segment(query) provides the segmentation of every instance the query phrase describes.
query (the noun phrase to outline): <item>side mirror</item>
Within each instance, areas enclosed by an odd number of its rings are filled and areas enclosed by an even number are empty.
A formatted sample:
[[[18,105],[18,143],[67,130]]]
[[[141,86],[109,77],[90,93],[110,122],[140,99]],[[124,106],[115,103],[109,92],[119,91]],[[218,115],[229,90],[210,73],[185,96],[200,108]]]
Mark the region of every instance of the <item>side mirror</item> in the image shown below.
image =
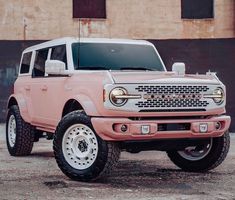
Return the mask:
[[[177,75],[181,75],[181,76],[185,75],[185,63],[177,62],[173,64],[172,67],[172,71],[176,73]]]
[[[66,66],[65,68],[65,63],[61,61],[57,60],[46,60],[45,67],[45,73],[53,75],[56,75],[65,74]]]

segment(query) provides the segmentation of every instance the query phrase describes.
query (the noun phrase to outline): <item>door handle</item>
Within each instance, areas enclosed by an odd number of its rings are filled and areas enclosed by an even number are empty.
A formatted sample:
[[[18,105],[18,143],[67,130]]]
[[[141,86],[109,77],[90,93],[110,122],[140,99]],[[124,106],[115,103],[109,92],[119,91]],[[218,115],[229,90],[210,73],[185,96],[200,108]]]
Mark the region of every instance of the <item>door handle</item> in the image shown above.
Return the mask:
[[[41,88],[42,91],[47,91],[48,87],[45,85],[44,84]]]
[[[30,91],[30,86],[26,86],[23,88],[27,91]]]

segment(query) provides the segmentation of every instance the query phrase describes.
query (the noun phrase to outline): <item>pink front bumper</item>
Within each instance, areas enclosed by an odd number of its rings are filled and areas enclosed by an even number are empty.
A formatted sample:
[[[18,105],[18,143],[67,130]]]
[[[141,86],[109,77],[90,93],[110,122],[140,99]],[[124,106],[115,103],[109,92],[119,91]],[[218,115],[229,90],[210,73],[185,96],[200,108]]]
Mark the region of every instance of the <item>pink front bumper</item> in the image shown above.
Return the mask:
[[[216,116],[208,119],[194,119],[160,120],[143,120],[137,121],[131,120],[127,118],[97,118],[95,117],[91,119],[94,128],[97,133],[103,140],[112,141],[137,140],[146,140],[159,139],[194,138],[218,137],[223,135],[225,131],[227,131],[229,127],[232,119],[228,116]],[[190,123],[190,129],[181,131],[158,131],[158,124],[176,124],[179,123]],[[150,127],[150,130],[148,134],[141,134],[141,128],[144,124]],[[199,132],[199,124],[207,124],[207,132],[203,133]],[[126,132],[121,132],[120,128],[123,123],[128,127]],[[221,127],[218,129],[215,128],[215,122],[221,122]]]

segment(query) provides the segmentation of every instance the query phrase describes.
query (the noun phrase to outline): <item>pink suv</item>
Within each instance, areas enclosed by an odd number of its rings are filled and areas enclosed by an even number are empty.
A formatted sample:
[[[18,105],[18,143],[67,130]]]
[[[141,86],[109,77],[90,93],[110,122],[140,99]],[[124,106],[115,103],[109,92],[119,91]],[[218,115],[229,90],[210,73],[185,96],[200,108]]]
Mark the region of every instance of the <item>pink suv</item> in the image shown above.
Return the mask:
[[[225,115],[225,87],[214,73],[209,72],[204,75],[185,75],[185,67],[183,63],[174,63],[171,73],[167,71],[155,47],[150,42],[137,40],[99,39],[87,39],[63,38],[44,43],[28,48],[23,52],[18,77],[14,86],[14,93],[9,97],[6,133],[8,150],[12,156],[21,156],[30,154],[34,143],[42,137],[54,138],[53,147],[56,160],[60,169],[70,178],[81,181],[88,181],[100,178],[112,171],[119,158],[121,149],[133,153],[149,150],[165,151],[174,164],[186,171],[203,172],[217,167],[225,158],[228,152],[230,140],[228,130],[230,123],[230,117]]]

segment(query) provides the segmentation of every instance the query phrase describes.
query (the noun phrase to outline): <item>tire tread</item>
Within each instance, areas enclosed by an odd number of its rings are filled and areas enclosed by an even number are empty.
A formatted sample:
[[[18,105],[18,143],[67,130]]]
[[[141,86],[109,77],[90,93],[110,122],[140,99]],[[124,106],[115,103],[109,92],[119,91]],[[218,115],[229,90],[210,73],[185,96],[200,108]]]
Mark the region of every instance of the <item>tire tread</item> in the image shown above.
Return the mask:
[[[229,131],[225,132],[223,136],[217,138],[213,138],[212,149],[210,153],[204,158],[198,161],[189,161],[180,156],[178,152],[176,151],[171,151],[167,152],[167,154],[170,159],[175,165],[179,167],[185,171],[194,172],[206,172],[215,168],[219,166],[225,159],[228,153],[230,145],[230,140]]]
[[[97,163],[99,163],[92,169],[94,170],[90,170],[85,173],[76,173],[79,171],[73,170],[72,171],[70,166],[64,163],[65,162],[62,156],[60,142],[63,133],[61,131],[66,125],[72,123],[77,122],[82,123],[89,126],[94,132],[95,134],[95,131],[92,126],[90,117],[85,114],[84,112],[78,111],[74,111],[64,116],[62,120],[59,123],[56,130],[55,135],[54,133],[53,147],[55,158],[58,165],[62,172],[70,178],[77,181],[86,181],[84,182],[92,181],[106,177],[113,169],[116,165],[119,159],[120,154],[120,150],[116,143],[104,141],[96,134],[97,138],[102,146],[101,152],[99,152],[103,155],[98,159]]]
[[[8,113],[8,119],[7,117],[8,121],[11,114],[11,113],[15,116],[16,122],[17,133],[16,138],[16,142],[14,147],[13,148],[11,147],[10,146],[8,142],[8,134],[7,137],[7,144],[9,152],[12,156],[26,156],[30,154],[32,150],[34,141],[34,130],[32,126],[29,123],[25,122],[21,116],[19,108],[17,105],[12,105],[14,106],[11,106]],[[6,127],[6,135],[8,130],[8,129],[7,124]]]

